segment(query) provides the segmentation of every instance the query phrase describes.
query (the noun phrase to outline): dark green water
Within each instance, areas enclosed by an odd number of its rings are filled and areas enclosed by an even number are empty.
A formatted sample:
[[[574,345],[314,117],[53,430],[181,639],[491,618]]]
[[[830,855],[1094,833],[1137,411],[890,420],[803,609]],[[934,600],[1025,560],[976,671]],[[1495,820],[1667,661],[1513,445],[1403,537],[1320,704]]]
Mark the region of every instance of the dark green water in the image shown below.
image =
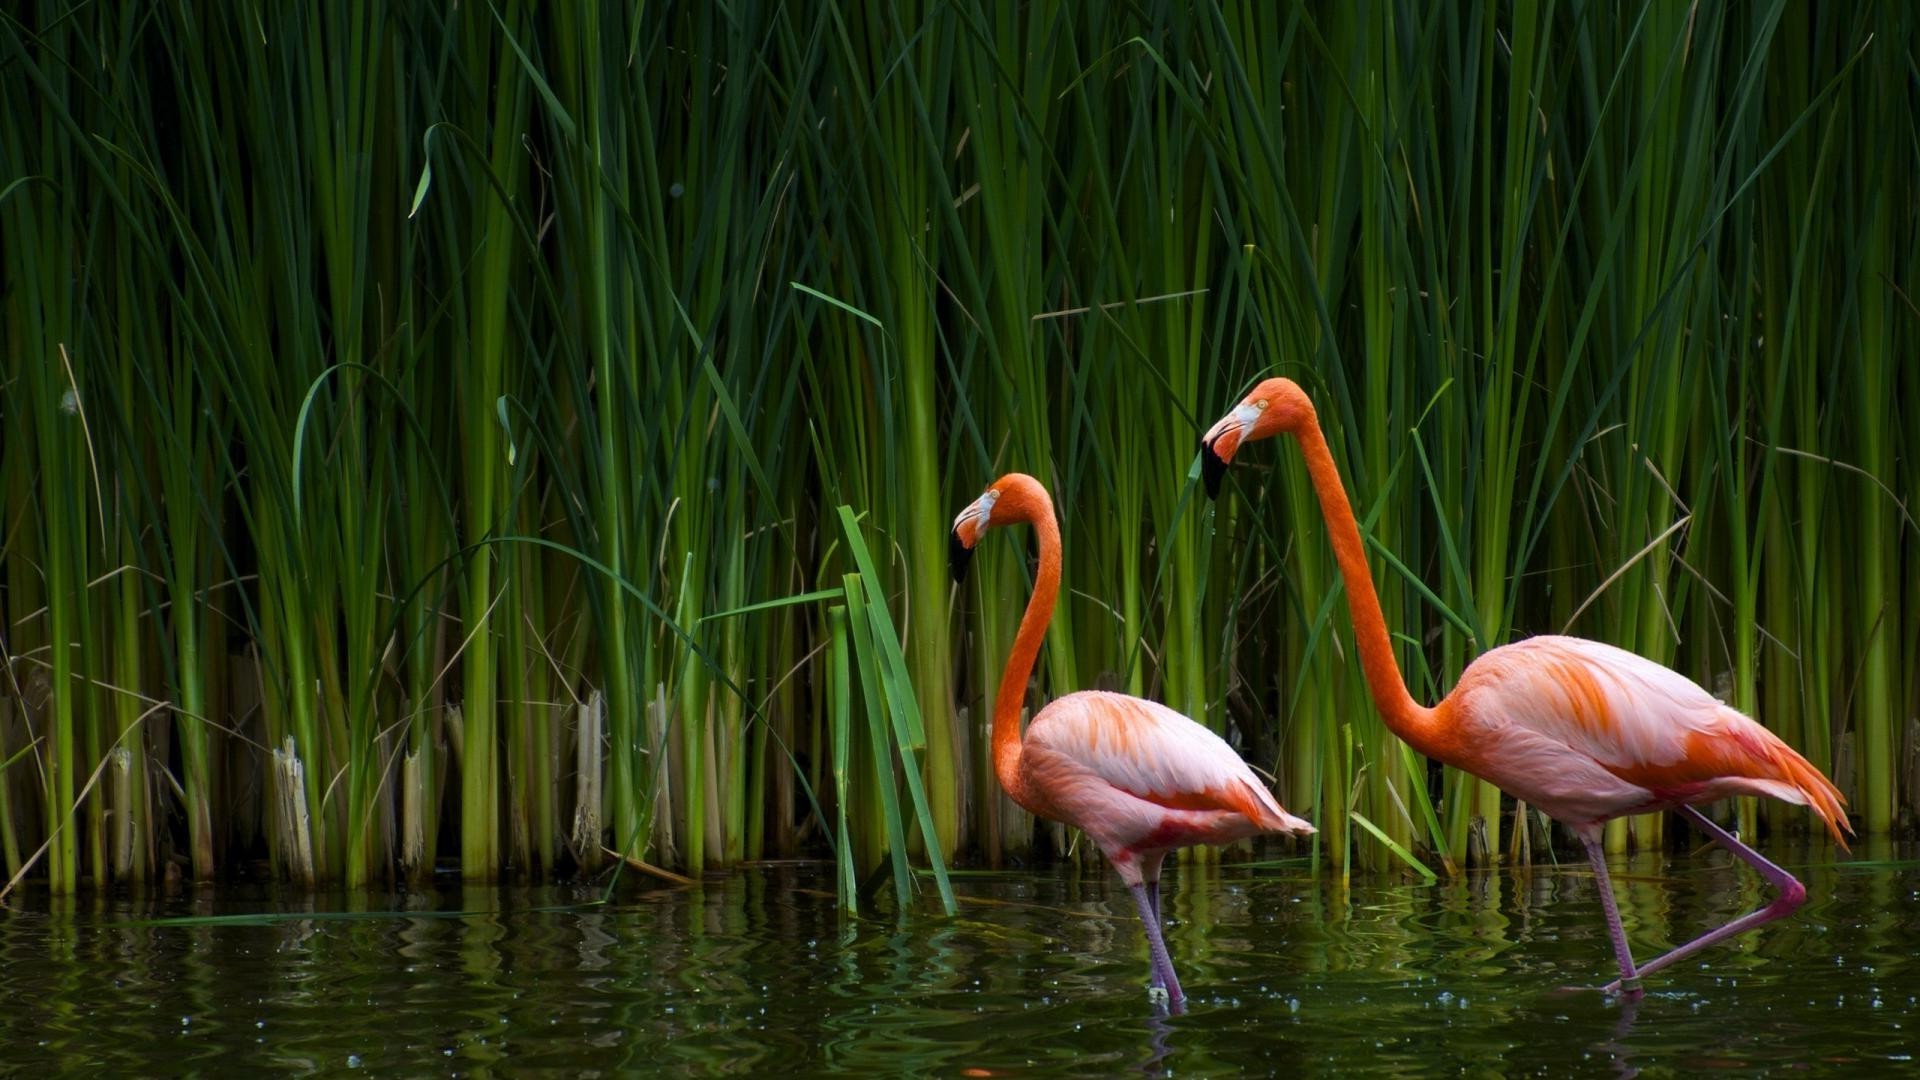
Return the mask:
[[[1234,867],[1170,878],[1171,947],[1192,1001],[1186,1016],[1157,1019],[1145,998],[1146,955],[1127,893],[1103,875],[1055,872],[963,876],[959,918],[930,914],[843,921],[823,866],[764,866],[694,889],[659,888],[627,878],[608,905],[558,913],[533,909],[596,899],[596,889],[455,889],[439,895],[285,898],[234,895],[56,905],[29,894],[0,916],[0,1074],[364,1070],[384,1074],[715,1072],[985,1075],[1273,1072],[1659,1075],[1780,1070],[1909,1070],[1920,1047],[1920,862],[1850,861],[1774,848],[1813,893],[1798,916],[1656,977],[1638,1005],[1557,988],[1606,976],[1611,962],[1591,877],[1572,869],[1479,875],[1459,884],[1338,883],[1293,865]],[[1757,881],[1717,851],[1691,859],[1638,858],[1615,867],[1635,951],[1645,954],[1765,902]],[[251,924],[127,925],[136,919],[266,911],[344,911],[353,907],[482,912],[458,917],[300,918]]]

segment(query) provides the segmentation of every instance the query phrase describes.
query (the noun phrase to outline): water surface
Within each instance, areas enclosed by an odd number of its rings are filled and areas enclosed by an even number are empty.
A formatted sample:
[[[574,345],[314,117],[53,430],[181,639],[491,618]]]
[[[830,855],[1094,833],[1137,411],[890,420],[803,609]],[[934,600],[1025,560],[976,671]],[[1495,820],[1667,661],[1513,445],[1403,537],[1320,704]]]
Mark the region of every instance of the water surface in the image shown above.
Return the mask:
[[[549,1070],[582,1076],[653,1070],[975,1076],[1344,1072],[1605,1075],[1911,1068],[1920,999],[1920,861],[1843,860],[1817,849],[1769,851],[1808,883],[1812,899],[1796,916],[1654,977],[1638,1004],[1560,989],[1607,978],[1612,962],[1591,877],[1573,866],[1478,874],[1460,882],[1338,881],[1293,862],[1172,870],[1167,883],[1171,949],[1191,999],[1186,1016],[1157,1017],[1145,995],[1146,953],[1128,894],[1105,874],[1066,869],[959,876],[960,916],[944,918],[929,894],[906,916],[842,917],[824,864],[758,865],[691,889],[624,879],[604,904],[599,886],[302,897],[229,888],[170,899],[56,902],[28,893],[0,918],[0,1072],[168,1073],[247,1069],[422,1075]],[[1614,868],[1636,953],[1647,955],[1767,901],[1761,882],[1717,850],[1692,858],[1637,857]],[[310,911],[312,917],[159,925],[141,920]]]

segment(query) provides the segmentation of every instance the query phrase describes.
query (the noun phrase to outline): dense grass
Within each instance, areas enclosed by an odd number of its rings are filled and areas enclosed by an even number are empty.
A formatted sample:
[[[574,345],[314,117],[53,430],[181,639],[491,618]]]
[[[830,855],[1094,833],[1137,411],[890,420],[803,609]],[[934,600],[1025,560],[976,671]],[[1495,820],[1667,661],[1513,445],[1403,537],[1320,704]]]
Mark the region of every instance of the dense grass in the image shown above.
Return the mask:
[[[609,852],[687,871],[831,848],[850,897],[906,862],[1070,849],[1000,796],[986,765],[986,712],[1028,583],[1017,545],[993,545],[964,591],[943,579],[949,517],[1004,470],[1040,475],[1062,509],[1067,588],[1031,700],[1098,685],[1159,697],[1228,735],[1321,830],[1314,852],[1335,868],[1542,858],[1543,822],[1471,778],[1430,767],[1387,734],[1366,700],[1313,499],[1294,455],[1254,453],[1218,505],[1196,494],[1196,434],[1261,373],[1286,372],[1314,391],[1375,545],[1385,608],[1415,682],[1436,697],[1479,650],[1530,633],[1568,629],[1667,661],[1761,718],[1838,779],[1867,833],[1904,828],[1920,795],[1920,563],[1916,269],[1916,17],[1904,4],[902,4],[336,5],[214,19],[182,5],[44,3],[0,15],[0,611],[0,849],[7,877],[43,872],[56,889],[270,867],[296,882],[420,877],[450,859],[471,879],[602,867]],[[1741,827],[1804,828],[1802,811],[1740,806]],[[1654,819],[1616,822],[1610,844],[1662,842]]]

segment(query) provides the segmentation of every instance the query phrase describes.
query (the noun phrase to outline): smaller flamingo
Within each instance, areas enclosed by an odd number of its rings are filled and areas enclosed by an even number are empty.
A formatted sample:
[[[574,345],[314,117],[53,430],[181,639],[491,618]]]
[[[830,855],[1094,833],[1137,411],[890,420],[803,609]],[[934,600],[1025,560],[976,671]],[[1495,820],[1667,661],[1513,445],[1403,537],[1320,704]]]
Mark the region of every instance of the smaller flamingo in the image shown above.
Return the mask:
[[[1306,835],[1316,831],[1309,823],[1287,813],[1229,744],[1197,723],[1158,703],[1116,693],[1079,691],[1054,700],[1034,717],[1022,738],[1019,715],[1029,679],[1056,603],[1061,577],[1060,535],[1051,498],[1032,476],[1012,472],[998,480],[955,518],[950,539],[950,569],[956,582],[962,582],[975,545],[990,527],[1024,522],[1034,526],[1039,538],[1039,567],[1034,590],[1019,627],[995,700],[991,740],[995,776],[1014,801],[1033,814],[1078,828],[1097,844],[1134,896],[1152,954],[1151,992],[1179,1012],[1185,999],[1165,945],[1159,913],[1159,883],[1162,860],[1170,850],[1198,844],[1221,844],[1263,833]]]
[[[1360,658],[1371,695],[1387,727],[1417,751],[1486,780],[1571,827],[1583,842],[1596,877],[1622,978],[1603,989],[1640,993],[1640,978],[1718,942],[1794,912],[1805,899],[1800,881],[1693,809],[1696,805],[1736,795],[1762,795],[1810,807],[1844,849],[1843,828],[1851,832],[1840,793],[1822,773],[1775,735],[1675,671],[1617,647],[1573,637],[1539,636],[1491,649],[1467,667],[1452,692],[1431,709],[1414,702],[1399,671],[1352,508],[1312,403],[1293,381],[1275,377],[1259,384],[1201,439],[1205,480],[1211,498],[1235,454],[1248,442],[1283,434],[1294,436],[1302,451],[1344,581]],[[1776,901],[1636,967],[1612,895],[1600,829],[1609,818],[1672,809],[1748,863],[1780,891]]]

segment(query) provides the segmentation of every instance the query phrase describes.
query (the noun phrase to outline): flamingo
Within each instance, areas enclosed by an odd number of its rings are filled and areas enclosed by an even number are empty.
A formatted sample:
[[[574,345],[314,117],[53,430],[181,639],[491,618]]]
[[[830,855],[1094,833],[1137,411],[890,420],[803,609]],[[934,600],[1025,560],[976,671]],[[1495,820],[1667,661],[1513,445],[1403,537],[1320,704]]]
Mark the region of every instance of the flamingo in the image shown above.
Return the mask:
[[[1297,439],[1320,503],[1346,591],[1367,685],[1388,728],[1417,751],[1491,782],[1573,828],[1592,865],[1621,975],[1602,991],[1640,994],[1642,978],[1718,942],[1793,913],[1806,899],[1802,883],[1700,813],[1694,806],[1733,795],[1761,795],[1811,807],[1844,850],[1843,828],[1852,833],[1840,791],[1817,769],[1758,722],[1723,704],[1687,677],[1633,653],[1599,642],[1568,636],[1537,636],[1487,651],[1470,664],[1451,693],[1432,709],[1414,702],[1397,666],[1353,511],[1310,399],[1294,381],[1275,377],[1260,384],[1202,437],[1204,478],[1211,498],[1237,451],[1247,443],[1285,433]],[[1749,864],[1778,891],[1769,904],[1636,967],[1614,900],[1601,841],[1602,825],[1613,817],[1671,809]]]
[[[1061,577],[1061,539],[1051,498],[1041,483],[1026,474],[1010,473],[1000,478],[955,518],[950,539],[950,568],[955,583],[963,581],[974,547],[990,527],[1025,522],[1039,534],[1039,566],[1034,589],[1018,629],[995,700],[991,741],[995,776],[1013,801],[1033,814],[1078,828],[1097,844],[1133,895],[1151,949],[1151,995],[1178,1012],[1185,999],[1165,945],[1159,913],[1159,883],[1162,860],[1169,851],[1196,844],[1221,844],[1263,833],[1310,835],[1315,827],[1285,811],[1245,762],[1217,735],[1160,703],[1111,692],[1075,692],[1052,701],[1020,732],[1020,712],[1028,682],[1056,603]]]

